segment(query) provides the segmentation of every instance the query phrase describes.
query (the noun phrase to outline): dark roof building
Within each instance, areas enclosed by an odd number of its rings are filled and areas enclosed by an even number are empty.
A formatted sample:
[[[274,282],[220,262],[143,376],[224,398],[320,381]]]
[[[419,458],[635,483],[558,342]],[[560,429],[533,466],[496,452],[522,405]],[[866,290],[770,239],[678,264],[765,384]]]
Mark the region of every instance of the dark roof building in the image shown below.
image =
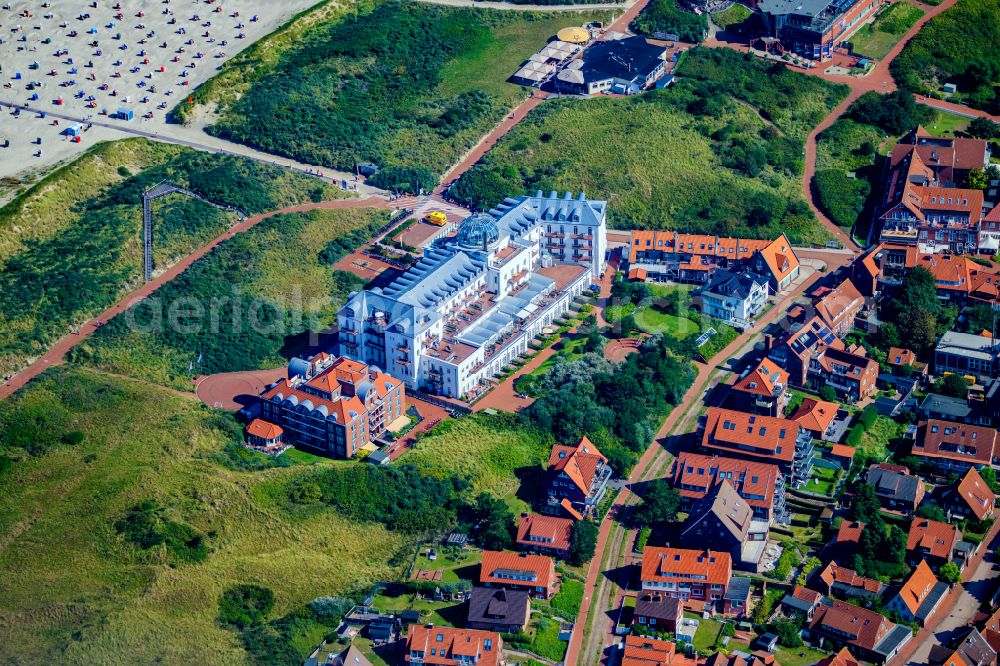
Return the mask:
[[[667,50],[663,47],[649,44],[644,37],[634,36],[622,39],[599,41],[587,48],[582,57],[572,61],[556,75],[556,86],[558,90],[580,94],[592,94],[612,92],[624,94],[635,94],[647,88],[664,74]]]
[[[713,486],[705,496],[694,503],[685,524],[682,539],[689,543],[696,543],[706,548],[728,552],[735,566],[752,571],[756,571],[766,546],[769,523],[762,521],[754,521],[753,512],[750,506],[736,491],[727,479]]]
[[[636,623],[648,626],[657,630],[675,633],[678,625],[683,615],[683,604],[678,598],[665,595],[657,591],[640,592],[636,600],[634,615]]]
[[[870,466],[865,481],[875,487],[877,497],[884,506],[893,509],[909,511],[915,510],[922,500],[926,492],[926,487],[922,479],[910,474],[908,469],[904,467],[882,463]]]
[[[530,615],[530,596],[527,591],[501,588],[476,587],[472,587],[467,626],[472,629],[478,629],[503,633],[516,633],[525,629]]]
[[[825,638],[835,646],[850,646],[857,656],[874,663],[884,663],[897,654],[904,644],[912,638],[912,632],[908,626],[895,624],[877,612],[837,600],[825,600],[817,609],[813,619],[808,626],[811,633]]]
[[[841,45],[883,4],[882,0],[760,0],[756,4],[772,37],[778,39],[785,51],[792,51],[804,57],[816,60],[826,60],[832,57],[833,49]]]

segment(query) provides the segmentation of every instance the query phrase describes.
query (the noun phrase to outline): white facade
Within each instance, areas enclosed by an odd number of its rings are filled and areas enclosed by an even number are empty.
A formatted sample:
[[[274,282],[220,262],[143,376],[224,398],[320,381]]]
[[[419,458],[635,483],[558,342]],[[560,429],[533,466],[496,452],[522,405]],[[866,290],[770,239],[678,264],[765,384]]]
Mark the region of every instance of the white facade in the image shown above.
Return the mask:
[[[353,294],[338,314],[341,353],[377,366],[404,381],[409,388],[452,397],[462,397],[526,351],[531,340],[568,310],[573,300],[601,275],[605,267],[606,239],[606,202],[552,193],[545,197],[540,191],[535,196],[510,198],[489,213],[474,215],[463,221],[454,240],[425,250],[421,261],[383,290],[377,288]]]

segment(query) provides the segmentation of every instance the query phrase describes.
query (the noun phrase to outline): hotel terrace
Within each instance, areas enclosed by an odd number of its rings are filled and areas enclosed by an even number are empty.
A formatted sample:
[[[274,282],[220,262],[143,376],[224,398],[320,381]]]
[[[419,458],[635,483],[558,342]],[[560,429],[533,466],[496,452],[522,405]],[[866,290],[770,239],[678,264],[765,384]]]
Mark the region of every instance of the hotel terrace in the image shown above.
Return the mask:
[[[354,293],[338,314],[340,350],[346,355],[379,365],[414,389],[458,399],[476,391],[527,350],[529,342],[567,311],[576,297],[604,273],[606,246],[606,202],[586,199],[582,193],[577,197],[538,194],[508,199],[488,213],[474,214],[462,222],[455,237],[425,249],[423,259],[389,286]]]

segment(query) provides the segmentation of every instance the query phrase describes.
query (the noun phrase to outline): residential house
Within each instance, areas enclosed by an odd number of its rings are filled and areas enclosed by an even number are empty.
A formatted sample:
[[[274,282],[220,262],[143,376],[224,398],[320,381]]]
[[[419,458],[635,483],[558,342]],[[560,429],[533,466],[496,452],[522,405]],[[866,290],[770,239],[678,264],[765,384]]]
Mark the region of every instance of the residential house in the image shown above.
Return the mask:
[[[942,497],[942,502],[944,509],[955,516],[977,520],[984,520],[994,516],[996,496],[975,467],[970,467],[966,473],[953,487],[946,489]]]
[[[827,595],[846,599],[870,597],[881,597],[887,586],[879,581],[858,575],[853,569],[840,566],[836,561],[831,560],[816,578],[825,586]]]
[[[870,466],[866,476],[866,483],[875,487],[876,494],[881,504],[886,508],[908,512],[913,512],[923,499],[926,493],[926,486],[922,478],[912,475],[906,467],[882,463]]]
[[[813,639],[823,639],[834,648],[846,646],[856,655],[863,660],[881,664],[894,657],[912,637],[911,629],[904,625],[896,625],[877,612],[837,600],[827,600],[817,609],[813,619],[808,625],[809,637]]]
[[[838,653],[825,658],[817,663],[816,666],[863,666],[862,662],[854,658],[846,647],[842,647]]]
[[[777,663],[775,655],[765,650],[758,649],[749,654],[741,651],[733,651],[728,653],[718,652],[707,658],[705,662],[705,666],[775,666]]]
[[[997,666],[997,651],[985,636],[976,629],[972,628],[949,648],[937,645],[932,646],[929,658],[929,663],[938,666]]]
[[[759,275],[767,277],[771,293],[777,293],[788,287],[799,275],[800,263],[784,233],[773,241],[677,233],[676,231],[658,231],[632,230],[630,240],[629,269],[642,268],[653,279],[698,284],[704,284],[717,269],[736,270],[746,268]]]
[[[858,521],[842,520],[833,539],[824,549],[824,553],[828,558],[849,562],[858,549],[860,538],[865,524]]]
[[[506,662],[503,651],[503,640],[498,632],[429,625],[410,624],[404,650],[404,663],[416,665],[455,666],[505,666]]]
[[[884,0],[810,0],[806,2],[787,2],[783,0],[758,0],[753,3],[759,11],[768,37],[777,40],[773,50],[777,56],[791,52],[804,58],[820,61],[826,61],[832,58],[836,49],[844,44],[884,4]]]
[[[634,611],[635,622],[641,625],[645,625],[660,631],[675,633],[683,615],[683,603],[676,597],[667,595],[659,591],[639,592]]]
[[[849,470],[852,464],[856,449],[852,446],[844,444],[834,444],[829,451],[824,454],[827,459],[839,463],[843,470]]]
[[[716,603],[716,609],[723,615],[727,616],[742,617],[747,615],[749,607],[753,581],[749,578],[737,576],[732,576],[723,596],[721,608]]]
[[[525,590],[534,598],[547,599],[556,592],[557,580],[554,563],[551,557],[525,553],[514,553],[499,551],[484,551],[480,567],[479,584],[489,587]]]
[[[797,584],[790,593],[784,596],[781,602],[782,611],[786,615],[797,613],[802,615],[806,621],[810,621],[813,617],[816,610],[822,602],[823,595],[817,592]]]
[[[908,622],[916,622],[923,626],[945,598],[949,588],[948,584],[939,581],[929,566],[925,561],[921,561],[916,567],[897,594],[888,602],[888,608],[897,612],[902,620]]]
[[[762,312],[766,305],[769,294],[768,280],[764,277],[747,270],[736,273],[725,270],[717,270],[711,277],[706,284],[696,292],[696,302],[700,302],[703,314],[717,318],[737,328],[744,329],[751,327],[753,319]]]
[[[636,94],[648,88],[665,73],[667,48],[647,42],[641,35],[617,39],[611,39],[594,42],[583,52],[583,56],[572,60],[558,71],[555,78],[555,85],[557,90],[574,94],[592,95],[601,93]]]
[[[827,439],[827,434],[838,413],[839,405],[835,403],[811,398],[804,398],[798,409],[789,417],[811,433],[814,438],[822,440]]]
[[[682,659],[676,659],[675,646],[672,642],[635,635],[627,635],[622,644],[622,653],[620,666],[679,666]]]
[[[247,426],[245,430],[246,440],[246,445],[251,448],[265,452],[276,451],[282,447],[282,443],[283,429],[279,426],[260,419],[253,419]]]
[[[876,391],[880,365],[874,360],[866,356],[864,348],[859,346],[852,351],[828,348],[810,363],[809,372],[814,386],[830,385],[841,395],[850,401],[856,402],[872,396]]]
[[[707,412],[701,445],[708,452],[777,465],[786,476],[786,480],[795,488],[802,485],[810,478],[814,449],[811,433],[797,423],[783,418],[749,414],[732,410],[710,407]]]
[[[998,609],[986,620],[981,631],[982,635],[994,650],[1000,654],[1000,609]]]
[[[575,446],[554,445],[550,454],[548,469],[549,480],[546,513],[559,514],[566,513],[584,516],[590,515],[597,504],[604,498],[612,472],[607,459],[587,437],[583,437]],[[573,510],[568,512],[566,504]]]
[[[925,366],[918,361],[916,353],[910,349],[895,347],[890,347],[887,357],[887,364],[894,373],[898,373],[907,368],[914,369],[918,374]]]
[[[764,521],[770,524],[776,522],[787,522],[789,514],[785,502],[785,484],[783,475],[777,465],[750,461],[738,458],[705,455],[687,452],[680,452],[671,469],[672,485],[680,494],[684,502],[685,510],[689,510],[694,503],[707,496],[714,486],[724,481],[728,482],[751,508],[754,520]]]
[[[321,353],[309,359],[294,358],[288,364],[288,379],[283,379],[270,386],[259,397],[263,422],[281,427],[283,442],[313,449],[338,458],[351,458],[362,448],[383,435],[391,424],[406,413],[405,386],[401,381],[376,368],[345,357],[336,358]]]
[[[721,606],[727,588],[732,577],[732,558],[725,552],[673,548],[645,547],[640,577],[642,592],[660,592],[667,596],[676,597],[687,606],[694,608]]]
[[[928,393],[918,406],[916,412],[919,418],[923,420],[929,419],[980,425],[977,412],[970,400],[937,394]]]
[[[934,367],[937,374],[953,373],[971,376],[983,381],[997,377],[999,349],[995,338],[979,335],[949,331],[941,337],[935,348],[934,357]]]
[[[467,628],[503,633],[517,633],[525,629],[530,618],[530,594],[524,590],[473,586],[470,594]]]
[[[522,513],[517,532],[516,543],[523,550],[532,551],[565,559],[569,553],[571,531],[574,523],[574,519],[530,513]]]
[[[735,567],[756,573],[767,543],[769,523],[765,521],[754,520],[753,511],[749,505],[736,491],[726,478],[713,486],[704,497],[694,502],[685,521],[681,538],[684,543],[696,543],[707,549],[728,552]]]
[[[865,304],[865,298],[849,278],[844,280],[838,286],[822,295],[816,302],[814,306],[817,313],[828,327],[839,337],[844,337],[855,328],[855,321]]]
[[[912,454],[944,475],[953,472],[963,472],[972,467],[978,468],[998,462],[997,431],[991,428],[930,419],[918,426],[917,435],[912,447]]]
[[[373,666],[369,660],[355,645],[351,644],[344,650],[338,654],[331,653],[327,653],[325,659],[322,663],[322,666]],[[305,660],[304,666],[320,666],[321,653],[318,648],[314,654]]]
[[[920,562],[927,562],[932,569],[937,570],[942,564],[953,561],[956,549],[963,535],[957,526],[920,517],[913,519],[909,528],[907,544],[907,557],[912,566]]]
[[[731,394],[737,403],[737,407],[743,411],[758,413],[775,417],[782,416],[788,401],[787,392],[789,374],[772,361],[765,357],[753,368],[732,385]]]

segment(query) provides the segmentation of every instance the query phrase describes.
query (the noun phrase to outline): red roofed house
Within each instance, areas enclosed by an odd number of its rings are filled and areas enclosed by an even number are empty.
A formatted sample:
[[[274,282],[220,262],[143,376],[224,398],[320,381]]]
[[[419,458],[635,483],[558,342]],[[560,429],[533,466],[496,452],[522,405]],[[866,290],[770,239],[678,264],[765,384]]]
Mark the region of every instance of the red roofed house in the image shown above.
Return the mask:
[[[788,401],[786,396],[789,374],[768,358],[764,358],[752,369],[732,386],[731,392],[741,409],[745,411],[773,416],[781,416]]]
[[[949,588],[948,584],[938,580],[934,573],[925,561],[921,561],[903,585],[896,596],[889,601],[888,608],[897,611],[901,620],[908,622],[918,622],[922,627],[940,604],[947,594]]]
[[[863,308],[866,300],[850,279],[846,279],[814,304],[817,313],[827,325],[836,335],[843,337],[854,328],[856,318]]]
[[[793,487],[799,487],[807,481],[810,475],[814,450],[811,433],[797,423],[786,419],[711,407],[707,411],[706,421],[701,444],[702,448],[714,454],[726,455],[778,465]]]
[[[953,488],[949,488],[944,494],[943,503],[945,509],[955,515],[972,519],[983,520],[994,515],[996,496],[976,469],[971,466],[964,476]]]
[[[891,347],[887,356],[887,363],[893,371],[897,371],[908,366],[920,372],[922,369],[926,369],[926,364],[918,364],[917,356],[915,352],[905,348]]]
[[[842,520],[832,541],[827,544],[823,550],[824,559],[844,561],[850,561],[857,552],[862,531],[864,527],[864,523],[854,521]]]
[[[837,653],[818,662],[815,666],[862,666],[862,663],[853,657],[846,647],[844,647]]]
[[[810,398],[804,398],[800,406],[789,418],[811,432],[816,439],[824,439],[828,429],[835,419],[840,406],[836,403]]]
[[[789,516],[785,503],[785,482],[779,467],[772,464],[756,462],[730,457],[710,456],[682,451],[678,456],[671,469],[672,484],[682,497],[686,508],[690,508],[692,504],[708,495],[713,486],[727,480],[752,509],[755,519],[766,521],[769,525],[776,521],[787,522]]]
[[[519,547],[524,550],[533,551],[566,559],[569,553],[570,537],[574,519],[528,513],[522,513],[518,529],[516,541]]]
[[[839,566],[836,561],[832,561],[819,573],[818,578],[826,587],[827,594],[847,598],[859,598],[877,596],[881,596],[887,586],[879,581],[861,576],[851,569]]]
[[[554,563],[551,557],[524,553],[515,553],[500,551],[484,551],[480,569],[480,582],[483,586],[526,590],[534,597],[544,599],[551,597],[556,591],[557,581]]]
[[[255,419],[247,425],[245,430],[246,438],[246,443],[248,447],[267,453],[276,452],[284,448],[282,441],[283,429],[275,424],[259,419]]]
[[[548,465],[549,479],[548,498],[544,512],[559,515],[569,513],[564,505],[569,504],[577,515],[588,516],[604,497],[612,471],[607,459],[587,437],[583,437],[576,446],[555,445],[552,449]]]
[[[801,613],[807,621],[812,619],[815,612],[822,600],[823,595],[811,589],[806,588],[800,585],[796,585],[791,592],[782,599],[781,606],[786,615],[793,613]]]
[[[642,592],[660,592],[665,596],[676,597],[690,607],[700,609],[702,605],[723,605],[723,599],[732,576],[732,560],[728,553],[711,551],[671,548],[645,547],[640,578]]]
[[[452,628],[441,626],[410,624],[405,646],[404,663],[411,664],[450,666],[504,666],[506,663],[503,651],[503,640],[499,633],[481,630]]]
[[[831,448],[824,456],[833,461],[838,462],[845,471],[850,469],[856,451],[855,447],[844,444],[834,444]]]
[[[997,456],[1000,452],[997,448],[997,431],[991,428],[931,419],[919,425],[916,438],[912,447],[912,455],[916,456],[929,466],[936,468],[943,473],[963,472],[972,467],[977,468],[997,462]]]
[[[825,602],[818,607],[813,619],[808,626],[809,638],[820,637],[835,647],[846,646],[859,658],[876,663],[884,663],[897,654],[905,643],[913,637],[909,626],[895,624],[877,612],[837,600],[830,600],[828,606]]]
[[[289,378],[280,380],[260,395],[263,420],[282,426],[286,442],[314,449],[339,458],[352,458],[360,448],[383,434],[391,423],[405,414],[405,388],[403,382],[377,369],[345,357],[337,358],[322,353],[308,360],[297,358],[291,360],[288,367]]]
[[[627,635],[623,644],[624,649],[621,659],[620,666],[671,666],[675,655],[675,646],[672,642],[633,635]]]
[[[912,520],[909,530],[907,544],[908,559],[912,565],[925,560],[936,571],[942,564],[953,561],[955,549],[962,537],[961,531],[954,525],[919,517]]]

